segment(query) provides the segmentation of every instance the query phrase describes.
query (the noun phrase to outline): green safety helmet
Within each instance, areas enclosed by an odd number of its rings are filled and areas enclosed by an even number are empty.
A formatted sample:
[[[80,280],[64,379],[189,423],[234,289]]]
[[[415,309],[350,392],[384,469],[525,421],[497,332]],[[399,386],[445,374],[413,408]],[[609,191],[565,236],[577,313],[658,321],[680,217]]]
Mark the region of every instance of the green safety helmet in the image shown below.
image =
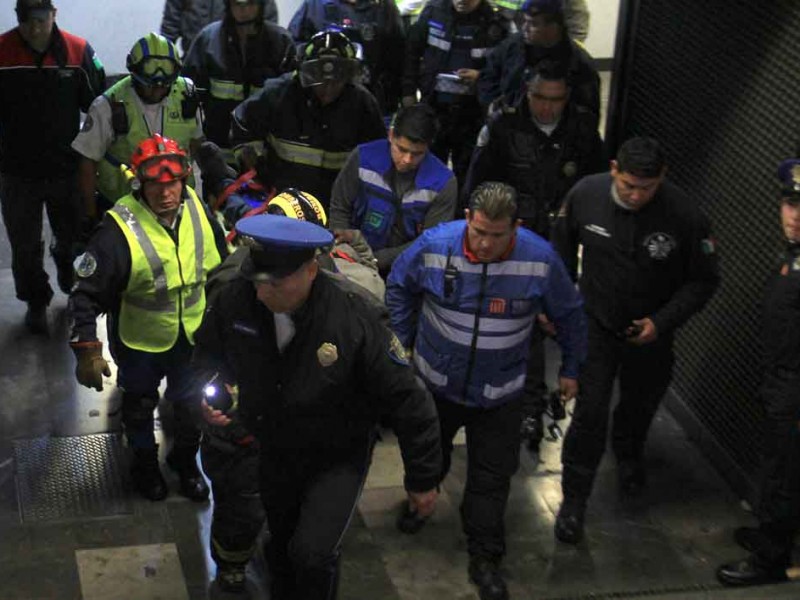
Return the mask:
[[[178,76],[182,65],[176,48],[173,42],[158,34],[151,32],[137,41],[127,55],[126,66],[135,81],[145,86],[154,86],[169,87],[174,83]]]

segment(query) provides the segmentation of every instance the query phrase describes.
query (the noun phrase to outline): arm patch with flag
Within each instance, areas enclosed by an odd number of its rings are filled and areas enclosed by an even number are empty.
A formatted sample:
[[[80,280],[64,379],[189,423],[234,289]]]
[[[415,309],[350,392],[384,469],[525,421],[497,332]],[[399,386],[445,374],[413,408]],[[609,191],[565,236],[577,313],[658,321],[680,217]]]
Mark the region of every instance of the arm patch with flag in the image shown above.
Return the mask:
[[[396,363],[405,366],[409,366],[410,364],[408,353],[396,335],[392,332],[390,332],[390,342],[388,352],[390,358]]]

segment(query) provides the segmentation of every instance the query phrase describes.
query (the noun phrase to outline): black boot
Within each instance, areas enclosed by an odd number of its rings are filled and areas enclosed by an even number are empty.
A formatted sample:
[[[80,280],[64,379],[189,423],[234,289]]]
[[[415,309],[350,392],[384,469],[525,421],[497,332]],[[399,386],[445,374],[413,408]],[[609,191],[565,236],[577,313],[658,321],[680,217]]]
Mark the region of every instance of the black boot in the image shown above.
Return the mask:
[[[160,501],[165,499],[168,494],[167,486],[159,467],[158,458],[158,446],[151,448],[133,448],[133,463],[131,467],[131,474],[134,486],[137,492],[147,499],[154,501]]]
[[[415,534],[421,530],[427,522],[428,518],[427,516],[420,516],[417,512],[412,510],[408,501],[405,501],[402,506],[400,514],[398,516],[396,523],[396,527],[403,533],[411,535]]]
[[[743,560],[722,565],[717,570],[716,574],[719,581],[726,586],[739,587],[786,582],[787,578],[785,567],[770,565],[762,565],[751,556]]]
[[[217,568],[216,581],[219,588],[224,591],[231,594],[244,595],[246,592],[246,564],[221,563]]]
[[[554,528],[555,536],[562,542],[570,544],[577,544],[583,538],[584,532],[584,523],[585,505],[580,502],[565,499],[562,504],[556,519]]]
[[[30,333],[40,335],[49,335],[49,330],[47,318],[47,305],[35,305],[29,302],[27,311],[25,315],[24,322]]]
[[[209,495],[209,489],[203,476],[197,466],[196,458],[197,448],[193,446],[187,447],[174,447],[167,456],[166,461],[170,468],[178,474],[180,482],[180,494],[196,502],[203,502],[207,500]]]
[[[507,600],[509,596],[506,585],[495,561],[484,557],[471,557],[470,559],[468,571],[470,579],[479,589],[479,595],[481,600]]]

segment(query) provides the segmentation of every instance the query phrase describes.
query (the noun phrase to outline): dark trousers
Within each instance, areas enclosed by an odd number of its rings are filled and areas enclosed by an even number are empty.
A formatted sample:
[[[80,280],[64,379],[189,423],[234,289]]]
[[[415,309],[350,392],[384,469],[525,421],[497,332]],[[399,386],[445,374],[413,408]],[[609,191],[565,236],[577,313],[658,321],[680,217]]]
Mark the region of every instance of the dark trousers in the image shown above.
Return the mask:
[[[174,412],[174,444],[176,448],[192,449],[196,452],[199,446],[200,433],[192,415],[192,404],[196,398],[197,383],[189,366],[193,348],[182,331],[175,344],[169,351],[157,353],[134,350],[121,343],[114,343],[112,353],[118,366],[118,385],[123,391],[122,421],[129,444],[132,448],[150,448],[155,445],[154,426],[154,410],[158,404],[160,383],[163,378],[167,379],[165,398],[172,405]]]
[[[270,572],[271,584],[271,600],[334,600],[337,594],[339,561],[342,540],[352,518],[369,467],[374,439],[368,439],[359,446],[346,451],[294,450],[281,450],[265,447],[261,455],[261,496],[265,507],[270,534],[265,553]]]
[[[12,252],[12,270],[17,298],[34,306],[47,306],[53,295],[48,276],[44,269],[44,243],[42,239],[43,217],[43,208],[46,209],[53,236],[50,251],[59,272],[72,273],[73,252],[80,221],[81,210],[74,177],[49,180],[26,180],[4,173],[0,178],[0,201],[2,213]]]
[[[548,389],[545,381],[546,369],[545,334],[538,325],[534,325],[533,331],[531,336],[528,362],[524,389],[523,404],[523,415],[528,416],[539,417],[544,414],[547,408],[547,393]]]
[[[207,433],[202,437],[201,456],[203,468],[212,485],[214,501],[210,540],[211,556],[218,565],[244,565],[250,560],[255,548],[255,543],[265,519],[265,513],[259,491],[259,447],[255,444],[242,446]]]
[[[763,454],[761,489],[758,511],[761,530],[767,543],[761,546],[755,556],[757,562],[770,567],[785,567],[790,564],[794,538],[800,528],[800,373],[781,371],[767,374],[759,392],[767,413]]]
[[[641,460],[648,431],[656,411],[670,383],[674,359],[671,336],[666,336],[644,346],[635,346],[604,329],[593,319],[589,317],[588,338],[588,354],[579,379],[579,391],[572,420],[565,439],[562,454],[563,471],[562,486],[565,501],[585,503],[590,494],[597,469],[605,449],[609,418],[609,411],[614,382],[619,376],[619,401],[613,413],[612,446],[618,462]]]
[[[483,557],[498,561],[505,553],[505,536],[504,519],[511,479],[519,465],[520,426],[522,400],[517,399],[492,409],[468,407],[445,400],[436,398],[436,403],[439,416],[443,457],[443,480],[450,468],[454,436],[460,427],[465,427],[467,446],[467,480],[460,509],[463,529],[467,539],[469,555]]]
[[[448,165],[448,160],[452,160],[452,169],[458,182],[459,191],[463,188],[466,181],[466,175],[479,133],[484,121],[483,116],[479,109],[466,109],[453,105],[435,105],[435,109],[440,123],[440,128],[437,136],[430,148],[434,155]],[[456,216],[461,219],[461,214]]]

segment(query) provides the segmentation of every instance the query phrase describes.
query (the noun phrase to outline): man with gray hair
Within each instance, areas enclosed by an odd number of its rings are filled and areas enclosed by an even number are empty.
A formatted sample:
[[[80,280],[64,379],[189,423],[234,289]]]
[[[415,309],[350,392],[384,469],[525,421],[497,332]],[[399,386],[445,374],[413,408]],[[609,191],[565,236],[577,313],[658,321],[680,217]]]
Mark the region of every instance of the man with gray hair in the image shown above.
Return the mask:
[[[443,456],[442,480],[449,468],[455,432],[462,426],[466,427],[468,460],[466,485],[461,508],[462,522],[468,543],[470,580],[479,587],[481,600],[501,600],[509,597],[498,566],[505,552],[504,518],[511,478],[519,466],[521,408],[531,334],[537,314],[544,313],[554,323],[563,358],[559,381],[562,400],[576,396],[578,370],[586,352],[586,324],[581,299],[559,257],[541,237],[520,226],[515,190],[507,184],[486,181],[473,192],[464,220],[450,222],[426,231],[396,259],[387,282],[386,300],[393,330],[406,348],[412,349],[415,368],[435,398],[440,420]],[[426,520],[415,515],[415,506],[408,505],[397,524],[404,533],[416,533]]]

